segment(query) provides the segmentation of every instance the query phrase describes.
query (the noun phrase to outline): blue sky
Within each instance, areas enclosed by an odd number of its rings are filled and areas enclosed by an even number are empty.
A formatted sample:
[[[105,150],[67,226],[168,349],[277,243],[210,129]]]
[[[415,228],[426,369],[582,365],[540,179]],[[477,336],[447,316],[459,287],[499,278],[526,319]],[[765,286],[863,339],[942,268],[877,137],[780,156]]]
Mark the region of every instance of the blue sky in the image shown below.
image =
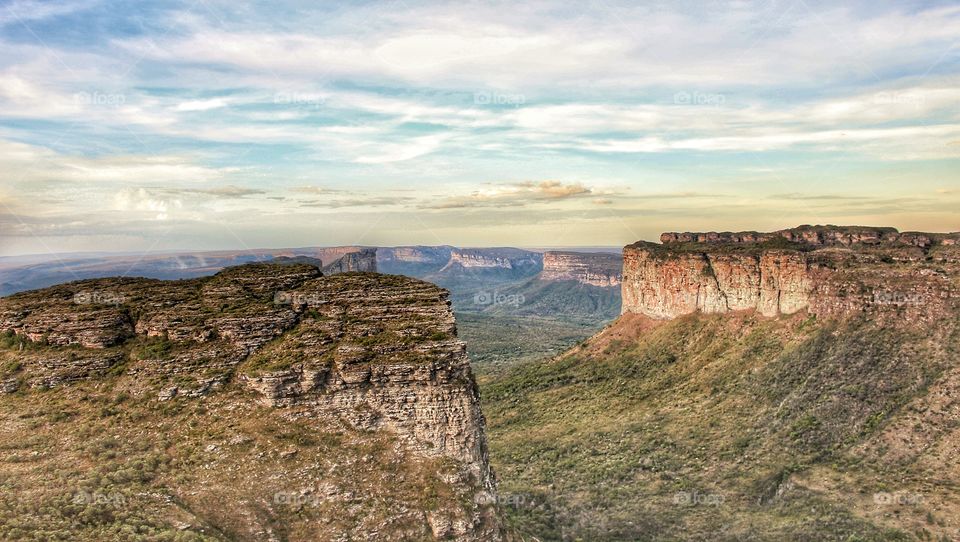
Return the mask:
[[[621,245],[677,229],[773,229],[806,223],[868,224],[937,231],[960,231],[960,6],[946,2],[666,2],[529,2],[519,3],[355,2],[137,2],[13,0],[0,4],[0,255],[98,250],[168,250],[352,244],[430,244],[544,246]]]

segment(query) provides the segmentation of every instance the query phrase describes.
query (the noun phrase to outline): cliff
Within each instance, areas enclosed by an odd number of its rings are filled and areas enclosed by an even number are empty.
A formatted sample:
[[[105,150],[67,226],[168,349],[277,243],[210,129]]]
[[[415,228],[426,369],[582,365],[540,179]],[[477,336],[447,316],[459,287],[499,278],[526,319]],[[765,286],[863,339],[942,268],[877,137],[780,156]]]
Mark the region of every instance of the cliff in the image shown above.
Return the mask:
[[[32,401],[42,389],[55,396],[72,397],[72,388],[111,403],[119,393],[136,398],[135,416],[111,429],[111,435],[137,431],[148,448],[164,434],[144,432],[136,419],[156,415],[158,404],[172,404],[154,423],[192,426],[199,418],[208,427],[255,424],[243,438],[215,445],[231,452],[218,458],[225,477],[216,484],[237,492],[231,497],[216,497],[199,482],[180,490],[151,486],[142,490],[171,492],[192,511],[211,498],[226,516],[217,520],[196,516],[191,520],[200,532],[230,531],[239,539],[280,539],[268,533],[311,533],[282,539],[412,539],[497,540],[501,537],[477,387],[447,299],[447,292],[431,284],[404,277],[355,272],[324,277],[314,265],[250,264],[226,269],[212,277],[177,281],[119,278],[80,281],[0,299],[3,406]],[[245,444],[252,438],[275,450],[269,477],[242,486],[240,466],[246,464],[253,473],[259,460]],[[262,492],[266,486],[291,489],[317,506],[316,514],[294,514],[287,524],[276,519],[291,512],[288,502]],[[360,474],[339,478],[330,470],[372,455],[383,458]],[[276,435],[312,426],[310,439],[286,441]],[[190,422],[176,413],[193,407],[209,413]],[[186,462],[176,476],[205,477]],[[370,476],[395,476],[394,487],[383,487]],[[304,474],[322,466],[315,478]],[[323,452],[317,441],[331,443]],[[356,257],[374,258],[373,251]],[[203,400],[202,409],[189,403]]]
[[[377,272],[377,248],[364,248],[354,252],[350,252],[345,254],[331,263],[323,267],[322,271],[324,275],[330,275],[339,273],[354,272]]]
[[[446,246],[405,246],[401,247],[382,247],[377,249],[377,263],[381,272],[396,274],[404,274],[409,276],[422,277],[439,270],[450,260],[450,254],[454,247]]]
[[[623,311],[667,319],[694,312],[715,313],[753,309],[766,317],[806,310],[818,316],[842,316],[867,312],[882,317],[930,320],[943,316],[958,297],[957,271],[960,260],[960,234],[901,233],[892,228],[802,226],[797,228],[770,233],[745,232],[733,233],[666,233],[661,236],[662,244],[641,242],[625,247],[622,291]]]
[[[495,269],[520,270],[535,268],[542,266],[542,257],[539,253],[510,248],[486,248],[482,249],[455,249],[451,251],[450,259],[441,272],[457,267],[469,269]]]
[[[585,253],[558,251],[548,251],[543,254],[543,270],[540,274],[541,280],[554,281],[576,281],[582,284],[600,287],[618,287],[621,282],[622,257],[620,255],[603,253]]]

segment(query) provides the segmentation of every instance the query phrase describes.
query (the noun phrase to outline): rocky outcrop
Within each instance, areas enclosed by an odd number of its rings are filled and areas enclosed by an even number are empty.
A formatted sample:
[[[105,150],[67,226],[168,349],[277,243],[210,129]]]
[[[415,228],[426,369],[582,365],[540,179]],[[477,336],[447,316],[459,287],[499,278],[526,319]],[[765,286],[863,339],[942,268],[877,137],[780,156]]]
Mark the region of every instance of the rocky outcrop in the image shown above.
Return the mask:
[[[0,299],[0,330],[3,340],[0,388],[6,392],[59,386],[123,373],[129,379],[128,390],[163,402],[203,396],[237,382],[256,400],[274,408],[281,417],[286,408],[321,419],[343,419],[358,431],[394,434],[407,452],[457,465],[456,475],[446,482],[467,499],[443,504],[423,517],[436,539],[464,540],[500,540],[501,533],[478,393],[463,342],[456,338],[456,325],[445,290],[428,283],[401,276],[355,273],[323,276],[315,265],[293,264],[254,264],[229,268],[212,277],[179,281],[139,279],[101,279],[75,282]],[[375,252],[360,252],[356,257],[375,258]]]
[[[455,249],[451,251],[450,259],[441,272],[456,267],[471,269],[482,269],[487,268],[517,270],[542,266],[542,256],[538,253],[509,248],[492,249]]]
[[[940,244],[956,245],[960,239],[960,233],[946,234],[915,232],[899,232],[895,228],[883,227],[835,226],[804,226],[771,232],[693,232],[669,232],[661,234],[660,241],[664,244],[692,243],[711,244],[745,244],[762,243],[780,239],[795,243],[817,247],[837,246],[841,247],[900,244],[925,248]]]
[[[355,252],[347,253],[328,265],[325,265],[322,269],[323,275],[329,275],[348,272],[377,272],[377,248],[365,248]]]
[[[540,280],[553,281],[575,281],[583,284],[601,287],[619,287],[621,280],[622,257],[616,254],[600,253],[585,253],[558,251],[548,251],[543,254],[543,269],[539,276]]]
[[[449,260],[453,247],[449,246],[403,246],[401,247],[387,247],[379,248],[377,254],[379,263],[395,263],[436,264],[443,266]]]
[[[840,316],[861,313],[918,320],[928,320],[945,314],[947,306],[956,302],[958,294],[953,278],[957,270],[956,241],[960,234],[900,233],[891,228],[803,226],[771,233],[667,233],[661,236],[662,244],[639,242],[624,248],[623,310],[663,319],[695,312],[715,313],[753,309],[767,317],[807,310],[819,316]]]

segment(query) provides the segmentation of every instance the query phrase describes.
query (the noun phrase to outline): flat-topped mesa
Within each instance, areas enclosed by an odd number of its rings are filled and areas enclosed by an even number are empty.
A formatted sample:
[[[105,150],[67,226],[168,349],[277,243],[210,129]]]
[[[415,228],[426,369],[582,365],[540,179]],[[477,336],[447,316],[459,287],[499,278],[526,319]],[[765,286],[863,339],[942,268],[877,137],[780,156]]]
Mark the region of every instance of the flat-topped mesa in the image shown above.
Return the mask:
[[[457,266],[464,268],[490,268],[513,269],[532,268],[542,265],[542,258],[540,254],[519,249],[507,248],[483,249],[455,249],[451,251],[450,260],[441,271]]]
[[[402,246],[400,247],[393,247],[379,248],[377,252],[378,261],[384,262],[417,263],[432,263],[442,265],[449,261],[451,252],[454,248],[449,246]]]
[[[750,232],[666,233],[661,236],[662,244],[639,242],[625,247],[622,291],[623,311],[664,319],[694,312],[717,313],[740,310],[755,310],[766,317],[806,310],[818,316],[846,316],[859,313],[870,313],[901,318],[905,321],[927,321],[943,314],[949,304],[957,303],[957,279],[960,260],[960,234],[900,232],[892,228],[803,226],[769,233]]]
[[[798,227],[771,232],[757,232],[753,231],[735,232],[667,232],[660,235],[661,244],[697,243],[706,244],[750,244],[770,242],[781,238],[787,241],[815,247],[837,246],[844,247],[893,245],[897,244],[915,246],[924,248],[940,244],[953,245],[960,243],[960,233],[949,234],[914,232],[899,232],[896,228],[884,227],[837,226],[817,226],[803,225]]]
[[[562,251],[548,251],[543,254],[543,270],[540,274],[540,279],[554,281],[576,281],[583,284],[601,287],[618,287],[621,282],[622,258],[619,254],[599,253],[585,253]]]
[[[207,395],[234,382],[267,406],[304,408],[322,418],[344,420],[361,431],[386,431],[397,436],[408,451],[428,457],[453,460],[463,475],[455,482],[472,504],[446,519],[431,517],[431,527],[437,539],[500,540],[499,520],[490,511],[496,498],[478,393],[463,342],[458,339],[447,291],[429,283],[403,276],[356,272],[323,276],[315,265],[289,264],[253,264],[228,268],[211,277],[174,281],[121,278],[86,280],[0,298],[0,361],[15,372],[0,373],[0,391],[57,387],[83,380],[122,378],[133,394],[164,401]]]

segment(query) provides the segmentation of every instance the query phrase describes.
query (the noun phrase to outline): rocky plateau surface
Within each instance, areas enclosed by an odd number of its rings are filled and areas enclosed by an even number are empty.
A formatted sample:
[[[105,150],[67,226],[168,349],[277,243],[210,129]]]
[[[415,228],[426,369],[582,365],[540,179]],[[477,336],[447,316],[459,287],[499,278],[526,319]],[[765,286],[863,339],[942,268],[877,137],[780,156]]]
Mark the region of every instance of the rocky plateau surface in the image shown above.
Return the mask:
[[[131,380],[130,389],[152,401],[180,401],[211,394],[228,385],[247,389],[251,399],[272,406],[279,417],[288,408],[346,420],[357,430],[395,434],[409,452],[453,462],[459,474],[448,482],[467,498],[465,503],[448,503],[427,514],[430,534],[437,539],[470,540],[499,540],[501,535],[493,476],[488,462],[484,419],[480,411],[478,390],[444,290],[426,282],[399,276],[349,272],[325,277],[315,265],[293,264],[252,264],[228,268],[211,277],[173,281],[126,278],[84,280],[0,298],[0,330],[7,343],[20,343],[6,353],[1,390],[7,393],[60,387],[74,382],[123,375]],[[362,251],[343,255],[363,262],[376,256]],[[356,262],[351,259],[342,271],[351,271]]]

